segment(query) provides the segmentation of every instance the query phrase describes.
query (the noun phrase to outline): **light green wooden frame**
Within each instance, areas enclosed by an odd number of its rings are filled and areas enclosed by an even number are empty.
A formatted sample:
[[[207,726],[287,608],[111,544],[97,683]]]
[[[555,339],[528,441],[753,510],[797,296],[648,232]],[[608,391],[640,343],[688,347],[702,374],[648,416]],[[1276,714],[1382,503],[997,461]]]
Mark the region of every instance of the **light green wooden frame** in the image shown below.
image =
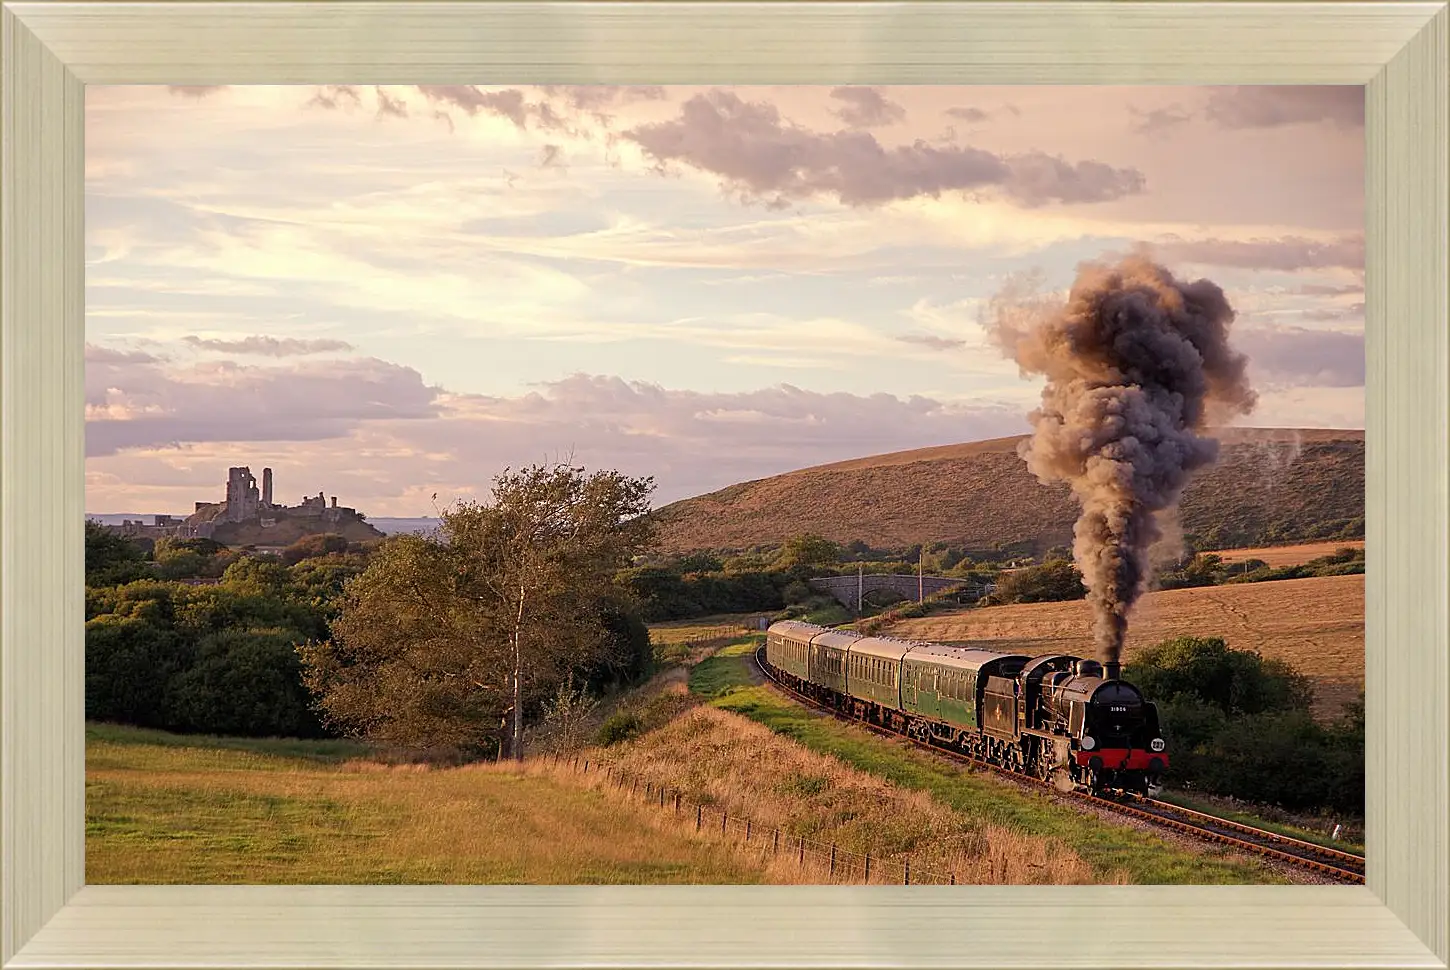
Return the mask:
[[[699,4],[20,2],[0,1],[3,37],[0,104],[0,748],[0,963],[7,967],[580,967],[584,966],[729,967],[1446,966],[1450,948],[1450,707],[1447,703],[1447,596],[1450,571],[1447,423],[1447,7],[1442,3],[1087,3]],[[238,83],[1346,83],[1367,85],[1367,495],[1368,875],[1366,887],[572,888],[506,887],[84,887],[82,674],[83,368],[83,94],[86,83]]]

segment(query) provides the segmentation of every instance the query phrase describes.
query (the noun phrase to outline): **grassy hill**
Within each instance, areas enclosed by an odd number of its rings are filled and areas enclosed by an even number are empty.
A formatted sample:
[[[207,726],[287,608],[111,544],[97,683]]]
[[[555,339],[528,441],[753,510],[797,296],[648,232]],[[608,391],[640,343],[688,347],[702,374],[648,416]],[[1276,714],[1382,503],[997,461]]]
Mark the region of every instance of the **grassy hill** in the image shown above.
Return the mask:
[[[880,455],[814,467],[742,484],[668,505],[659,510],[663,550],[737,549],[776,544],[796,533],[815,532],[842,543],[860,539],[875,547],[902,547],[920,542],[945,542],[974,549],[1016,546],[1038,553],[1052,547],[1070,545],[1077,506],[1066,486],[1042,486],[1016,452],[1021,436]],[[1200,474],[1182,498],[1181,516],[1185,532],[1199,536],[1201,548],[1230,548],[1362,535],[1364,507],[1364,433],[1358,430],[1232,429],[1223,433],[1219,463]]]

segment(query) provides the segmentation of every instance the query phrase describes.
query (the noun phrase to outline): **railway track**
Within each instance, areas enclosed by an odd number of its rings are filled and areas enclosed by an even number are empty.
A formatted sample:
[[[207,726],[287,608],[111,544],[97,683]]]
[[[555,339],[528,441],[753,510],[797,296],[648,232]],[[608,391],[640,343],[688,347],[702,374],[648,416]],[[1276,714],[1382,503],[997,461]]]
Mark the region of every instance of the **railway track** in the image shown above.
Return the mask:
[[[1365,878],[1365,862],[1363,857],[1150,798],[1132,797],[1131,801],[1073,790],[1065,793],[1036,776],[1023,773],[859,719],[845,712],[826,707],[784,683],[764,658],[765,646],[760,646],[752,657],[762,674],[776,687],[806,705],[881,735],[908,742],[954,760],[993,771],[1020,781],[1033,783],[1103,809],[1315,872],[1345,883],[1362,884]]]

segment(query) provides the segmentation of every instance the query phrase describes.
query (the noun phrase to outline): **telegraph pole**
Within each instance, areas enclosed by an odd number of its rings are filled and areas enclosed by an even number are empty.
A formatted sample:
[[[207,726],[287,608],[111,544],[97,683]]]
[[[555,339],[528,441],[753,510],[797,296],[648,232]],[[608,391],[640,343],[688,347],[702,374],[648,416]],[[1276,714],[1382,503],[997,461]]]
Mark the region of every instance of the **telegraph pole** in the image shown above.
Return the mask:
[[[858,593],[857,608],[858,616],[863,610],[863,564],[858,562]]]
[[[919,547],[918,574],[918,600],[919,604],[924,603],[924,581],[923,572],[924,550],[924,541]]]

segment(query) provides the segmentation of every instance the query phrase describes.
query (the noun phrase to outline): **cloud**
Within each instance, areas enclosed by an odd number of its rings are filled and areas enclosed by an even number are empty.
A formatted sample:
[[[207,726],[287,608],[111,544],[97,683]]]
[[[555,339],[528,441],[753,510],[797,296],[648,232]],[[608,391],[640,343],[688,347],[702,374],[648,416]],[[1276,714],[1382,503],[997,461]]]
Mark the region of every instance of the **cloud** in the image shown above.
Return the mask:
[[[1133,130],[1142,134],[1159,135],[1192,121],[1194,114],[1177,103],[1165,107],[1144,112],[1131,105],[1129,109],[1134,118]]]
[[[565,168],[561,146],[554,144],[545,144],[540,151],[540,168]]]
[[[314,441],[345,436],[367,421],[423,419],[439,414],[438,389],[425,386],[418,371],[372,358],[247,367],[227,360],[174,368],[152,355],[122,355],[103,347],[88,348],[85,384],[87,417],[86,448],[88,457],[105,456],[132,449],[174,448],[197,442]]]
[[[344,341],[332,339],[315,339],[277,338],[266,336],[249,336],[239,340],[205,339],[190,334],[182,339],[196,349],[215,352],[274,357],[300,356],[330,352],[353,350],[352,345]]]
[[[84,359],[87,365],[107,365],[150,364],[160,362],[162,358],[142,351],[129,351],[101,346],[87,343],[84,349]]]
[[[1290,272],[1305,269],[1335,268],[1363,270],[1365,263],[1365,239],[1361,234],[1344,236],[1328,241],[1292,236],[1235,241],[1215,239],[1186,240],[1172,235],[1163,237],[1151,248],[1164,259],[1218,266]]]
[[[1248,327],[1234,333],[1234,343],[1237,349],[1248,355],[1252,374],[1277,386],[1362,387],[1365,382],[1366,366],[1363,332],[1324,331],[1293,327]]]
[[[1002,113],[1006,113],[1016,116],[1021,116],[1021,110],[1016,105],[1008,103],[1001,106],[998,111],[990,111],[974,106],[955,106],[945,110],[945,115],[972,123],[982,123]]]
[[[660,101],[667,96],[665,89],[657,85],[602,85],[545,85],[538,88],[548,96],[561,98],[571,108],[578,111],[599,112],[606,107],[642,101]]]
[[[151,468],[180,453],[189,467],[209,455],[217,462],[217,481],[239,451],[261,452],[273,466],[301,467],[332,489],[342,479],[365,512],[388,515],[390,496],[401,500],[425,483],[471,483],[481,490],[502,468],[571,454],[584,464],[657,477],[662,502],[813,464],[888,451],[1010,434],[1026,429],[1020,403],[948,402],[925,396],[812,392],[786,384],[752,390],[714,393],[675,389],[608,376],[577,374],[514,396],[451,394],[424,385],[417,371],[374,359],[247,367],[225,362],[174,369],[124,352],[92,347],[93,365],[87,368],[87,455],[96,474],[120,467]]]
[[[399,98],[392,97],[380,86],[374,86],[378,101],[378,117],[388,116],[401,117],[407,117],[408,113],[406,103]]]
[[[407,426],[409,446],[430,453],[451,452],[454,461],[440,470],[454,479],[485,481],[504,466],[564,453],[591,467],[614,467],[632,474],[652,474],[660,484],[660,503],[809,465],[877,453],[1014,433],[1026,428],[1021,407],[1014,405],[949,403],[922,396],[901,397],[885,394],[817,393],[786,384],[746,391],[715,393],[670,389],[652,383],[627,381],[618,377],[576,374],[519,397],[500,398],[471,395],[447,398],[448,419]]]
[[[637,126],[622,133],[662,169],[676,162],[719,177],[726,189],[748,201],[762,200],[772,207],[785,207],[792,201],[831,196],[848,206],[866,206],[952,191],[997,190],[1020,205],[1036,206],[1052,202],[1096,202],[1141,192],[1145,181],[1140,171],[1115,168],[1093,160],[1075,163],[1039,151],[1008,157],[969,147],[936,147],[921,141],[888,149],[869,133],[858,131],[819,133],[784,121],[773,104],[744,101],[733,93],[717,90],[689,98],[675,120]]]
[[[168,85],[168,90],[175,95],[198,99],[204,98],[226,89],[228,85]]]
[[[1304,284],[1293,291],[1299,295],[1324,296],[1337,296],[1357,294],[1361,295],[1365,292],[1363,285],[1357,284],[1337,285],[1315,284]]]
[[[966,345],[967,341],[963,339],[946,338],[932,335],[905,335],[896,338],[903,342],[921,345],[937,350],[948,350],[960,348]]]
[[[319,89],[307,103],[310,106],[316,106],[328,109],[339,109],[345,101],[355,108],[361,106],[361,98],[357,87],[348,85],[329,85]]]
[[[950,116],[973,123],[978,123],[988,120],[991,116],[990,112],[971,106],[948,108],[945,113]]]
[[[522,130],[525,126],[528,114],[523,92],[516,89],[493,92],[485,92],[474,86],[464,85],[441,86],[433,85],[421,85],[417,88],[428,100],[462,109],[470,116],[483,112],[506,118]]]
[[[905,120],[906,112],[901,105],[886,98],[878,89],[870,87],[836,87],[830,93],[830,97],[844,103],[833,112],[851,127],[864,128],[888,126]]]
[[[1239,86],[1216,89],[1210,94],[1205,109],[1205,117],[1223,128],[1234,129],[1271,128],[1304,123],[1328,123],[1346,129],[1362,128],[1364,124],[1365,94],[1363,86],[1349,85],[1298,86]]]

